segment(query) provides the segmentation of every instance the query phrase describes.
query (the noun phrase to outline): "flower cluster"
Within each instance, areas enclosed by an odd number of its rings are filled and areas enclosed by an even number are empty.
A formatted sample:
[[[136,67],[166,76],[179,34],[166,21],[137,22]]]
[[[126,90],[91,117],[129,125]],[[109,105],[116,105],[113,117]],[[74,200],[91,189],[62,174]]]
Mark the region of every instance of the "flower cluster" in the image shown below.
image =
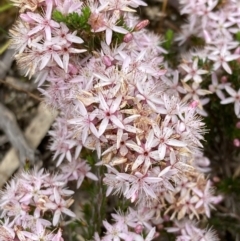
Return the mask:
[[[33,240],[62,241],[62,232],[60,228],[57,231],[54,227],[59,225],[62,215],[66,215],[74,218],[75,215],[69,208],[73,202],[71,196],[74,192],[66,188],[66,178],[61,174],[57,174],[53,175],[42,170],[38,171],[36,169],[30,172],[23,172],[10,181],[7,185],[4,191],[1,192],[0,204],[1,214],[1,218],[4,218],[0,226],[0,239],[3,240],[28,241]]]
[[[167,231],[170,233],[176,233],[174,232],[180,233],[180,234],[176,240],[176,241],[195,240],[207,241],[209,240],[213,241],[217,241],[218,239],[214,230],[210,229],[205,229],[203,230],[198,228],[196,223],[192,222],[189,222],[188,220],[184,220],[180,222],[176,222],[175,225],[176,227],[171,228],[167,228]]]
[[[106,230],[106,234],[105,235],[101,240],[98,234],[96,232],[95,235],[94,240],[97,241],[103,240],[104,241],[116,240],[118,241],[122,240],[143,241],[150,241],[152,240],[159,235],[156,231],[155,227],[151,227],[151,221],[152,214],[145,215],[144,213],[140,213],[137,211],[131,208],[130,207],[128,211],[126,214],[120,213],[115,213],[111,214],[112,218],[113,218],[115,223],[112,225],[106,221],[103,221],[103,225]],[[148,233],[144,239],[142,235],[140,235],[145,228],[147,232]]]
[[[209,94],[209,90],[202,91],[200,84],[203,80],[203,75],[206,75],[205,79],[210,75],[213,83],[209,86],[210,93],[216,93],[220,99],[222,104],[234,103],[234,110],[237,117],[240,117],[239,91],[234,83],[227,82],[227,77],[233,74],[232,68],[236,69],[239,64],[240,55],[239,48],[239,41],[238,37],[240,18],[240,10],[239,3],[233,0],[227,1],[224,4],[217,0],[209,1],[197,1],[181,0],[181,14],[187,14],[188,18],[188,23],[182,26],[182,30],[176,39],[179,43],[181,45],[190,40],[192,37],[200,39],[201,43],[199,49],[192,49],[189,55],[182,57],[182,62],[179,66],[184,77],[182,81],[186,82],[190,80],[193,82],[192,86],[182,83],[188,95],[192,95],[195,100],[199,100],[201,107],[209,102],[209,99],[205,98],[203,100],[202,96]],[[203,109],[197,113],[205,116],[208,114]],[[221,83],[218,83],[218,76],[221,76]],[[224,92],[231,97],[226,98]]]
[[[146,4],[140,0],[126,0],[90,1],[84,3],[80,1],[43,0],[39,1],[22,0],[13,2],[22,9],[20,18],[11,32],[13,46],[17,51],[16,57],[20,67],[25,69],[27,75],[31,76],[35,74],[46,103],[51,107],[59,110],[60,114],[49,133],[52,141],[50,146],[59,167],[65,159],[69,162],[61,167],[60,182],[57,175],[49,179],[49,174],[37,173],[33,175],[24,174],[13,181],[13,186],[21,185],[17,201],[20,207],[19,215],[4,211],[4,215],[8,214],[19,225],[23,226],[21,215],[29,215],[28,210],[34,213],[33,217],[38,218],[44,213],[50,212],[53,216],[52,224],[56,226],[62,213],[73,217],[74,215],[68,208],[72,201],[63,198],[73,193],[63,188],[66,181],[76,180],[78,189],[85,177],[98,181],[97,176],[90,172],[90,167],[85,160],[84,151],[95,151],[97,158],[96,165],[105,165],[108,170],[103,179],[107,187],[107,196],[115,192],[136,203],[136,210],[131,209],[127,215],[112,215],[116,222],[112,225],[105,221],[106,235],[100,240],[151,240],[156,236],[155,225],[163,223],[164,216],[168,216],[170,221],[177,222],[185,217],[198,219],[203,215],[210,216],[210,210],[222,197],[215,197],[211,184],[202,173],[208,171],[209,162],[201,152],[204,130],[204,124],[197,113],[201,113],[201,106],[204,101],[198,97],[208,94],[208,90],[201,89],[202,76],[207,74],[210,70],[200,66],[200,57],[190,58],[180,65],[179,71],[168,68],[163,55],[168,52],[159,45],[161,38],[145,29],[148,20],[141,21],[133,14],[135,7]],[[49,224],[38,221],[32,232],[24,230],[19,235],[36,240],[36,230],[45,230]],[[237,55],[229,55],[229,49],[223,44],[224,61],[235,60]],[[211,56],[220,56],[219,52],[210,48]],[[182,233],[178,240],[183,240],[182,236],[198,232],[194,227],[192,233]],[[215,79],[213,84],[220,94],[223,87],[218,87]],[[182,86],[178,84],[179,75],[184,75]],[[228,86],[227,91],[236,97],[236,92]],[[229,72],[229,66],[221,62],[225,70]],[[7,209],[5,200],[3,202],[3,211]],[[215,71],[221,66],[215,63]],[[183,13],[189,13],[187,6]],[[193,79],[193,85],[186,84]],[[149,234],[143,238],[144,231]],[[95,240],[100,239],[96,233]],[[192,25],[199,23],[193,20]],[[2,200],[7,199],[5,193]],[[208,58],[214,62],[214,57]],[[185,0],[182,4],[188,5]],[[15,225],[11,224],[8,229]],[[202,231],[203,235],[208,232]]]

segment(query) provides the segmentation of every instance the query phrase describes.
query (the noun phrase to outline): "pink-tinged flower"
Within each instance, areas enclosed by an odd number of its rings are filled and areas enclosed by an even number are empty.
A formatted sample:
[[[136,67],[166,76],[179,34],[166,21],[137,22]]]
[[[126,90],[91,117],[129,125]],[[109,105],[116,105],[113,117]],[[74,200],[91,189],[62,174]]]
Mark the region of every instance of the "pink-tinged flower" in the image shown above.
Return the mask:
[[[157,113],[163,114],[165,115],[166,113],[165,121],[169,121],[167,120],[171,119],[171,121],[176,122],[176,116],[178,112],[178,108],[179,104],[180,106],[182,105],[179,98],[173,95],[172,96],[170,95],[164,94],[163,97],[163,103],[165,108],[161,108],[161,107],[157,109]]]
[[[125,173],[119,173],[118,172],[117,177],[122,179],[129,183],[131,187],[126,190],[123,195],[128,199],[131,199],[131,202],[133,202],[138,199],[140,194],[144,193],[144,195],[154,199],[157,199],[157,196],[154,189],[154,184],[160,183],[162,180],[162,178],[160,177],[153,177],[146,175],[141,174],[143,173],[137,172],[133,175]]]
[[[174,133],[173,129],[172,129],[168,127],[163,127],[161,128],[157,125],[153,125],[153,129],[157,140],[158,149],[159,159],[162,160],[164,159],[166,154],[167,148],[180,147],[184,147],[188,145],[182,141],[172,138],[171,137]]]
[[[155,54],[162,54],[162,53],[166,54],[168,53],[161,45],[162,41],[163,42],[165,41],[158,35],[154,33],[150,32],[145,32],[141,31],[140,33],[133,33],[134,39],[139,47],[139,49],[145,48],[149,50],[151,52]]]
[[[90,132],[96,137],[98,138],[99,136],[99,134],[95,126],[94,119],[96,118],[97,114],[97,112],[95,111],[91,112],[87,111],[87,110],[84,104],[80,101],[76,103],[79,109],[81,117],[72,119],[68,121],[70,124],[74,125],[74,127],[77,131],[78,133],[80,130],[81,134],[82,142],[84,144]]]
[[[152,159],[155,162],[159,161],[160,159],[157,151],[155,150],[152,151],[152,147],[153,149],[156,145],[156,143],[154,140],[154,134],[153,130],[151,130],[148,135],[146,139],[146,143],[144,144],[139,141],[138,142],[137,144],[132,141],[133,142],[127,142],[126,145],[128,147],[136,152],[136,155],[137,157],[132,166],[132,171],[136,170],[139,166],[143,164],[143,169],[144,173],[146,173],[152,163]]]
[[[35,232],[23,231],[21,232],[23,236],[30,239],[30,240],[37,241],[41,240],[48,241],[52,241],[53,235],[53,233],[49,231],[47,231],[43,225],[37,220],[36,225],[36,230],[33,231]],[[23,239],[23,241],[25,240],[27,239]]]
[[[108,137],[109,140],[113,140],[115,143],[112,145],[106,150],[101,154],[104,155],[105,155],[116,150],[118,150],[121,156],[126,156],[128,152],[128,148],[126,144],[129,143],[130,143],[129,137],[127,133],[123,133],[125,134],[122,134],[121,139],[120,137],[118,142],[118,136],[115,135],[113,136]]]
[[[80,49],[71,47],[71,44],[67,43],[67,44],[61,46],[61,50],[59,51],[59,55],[62,55],[63,61],[63,68],[67,74],[68,71],[68,67],[71,55],[78,54],[88,51],[85,49]]]
[[[219,84],[218,81],[216,73],[213,73],[212,76],[212,83],[213,84],[209,85],[209,89],[212,93],[216,93],[217,96],[222,100],[226,99],[225,98],[225,96],[223,92],[221,91],[224,89],[225,89],[226,84],[223,83]]]
[[[121,178],[118,178],[118,176],[119,172],[114,168],[108,165],[105,166],[108,168],[108,173],[103,174],[106,176],[103,178],[103,182],[108,186],[106,193],[106,196],[109,196],[115,188],[114,194],[121,194],[127,190],[128,190],[129,187],[128,182]]]
[[[93,135],[89,135],[87,139],[85,143],[84,142],[84,147],[85,147],[91,150],[96,150],[98,158],[100,159],[101,157],[101,144],[107,141],[106,140],[103,136],[102,136],[98,138],[97,138]]]
[[[122,51],[121,52],[120,56],[121,56],[123,62],[122,67],[123,71],[127,72],[134,71],[140,71],[139,77],[143,78],[142,79],[141,84],[146,83],[147,83],[146,79],[147,75],[149,75],[155,77],[155,78],[164,75],[167,71],[168,70],[158,68],[163,64],[163,58],[160,56],[150,57],[151,55],[146,48],[141,48],[140,51],[136,57],[136,55],[130,56],[129,55],[129,54]],[[158,86],[159,84],[154,83]],[[135,79],[136,83],[138,82]]]
[[[30,0],[12,0],[13,5],[20,8],[19,12],[21,13],[27,10],[27,9],[33,11],[35,11],[39,5],[43,2],[45,2],[45,0],[34,0],[28,1]]]
[[[138,0],[128,0],[130,1],[122,0],[111,0],[113,1],[108,1],[108,5],[106,9],[109,11],[116,10],[123,12],[135,12],[135,10],[128,7],[129,6],[134,7],[132,8],[137,8],[142,5],[143,6],[147,6],[147,5],[144,1]]]
[[[186,93],[186,91],[181,85],[180,87],[179,80],[179,73],[176,69],[174,72],[173,70],[173,79],[171,80],[165,76],[161,76],[161,78],[165,84],[169,87],[169,93],[170,91],[173,92],[175,94],[179,95],[179,93],[184,94]]]
[[[198,195],[199,199],[196,203],[195,208],[198,208],[196,209],[203,207],[206,214],[209,219],[210,217],[210,208],[213,208],[213,204],[215,204],[219,203],[222,199],[222,197],[220,196],[213,196],[213,191],[211,188],[211,184],[209,180],[208,180],[205,186],[204,190],[200,190],[196,187],[193,188],[193,191]]]
[[[62,13],[64,15],[68,15],[70,13],[77,12],[77,13],[81,14],[81,8],[83,4],[84,3],[78,0],[54,0],[56,4],[56,9]]]
[[[232,71],[230,67],[227,62],[235,60],[239,58],[239,55],[233,54],[230,53],[227,49],[226,45],[225,45],[218,51],[220,52],[216,52],[209,55],[208,58],[213,61],[214,61],[214,70],[216,70],[220,68],[222,66],[225,71],[230,74],[232,74]]]
[[[187,192],[192,189],[192,188],[196,186],[196,183],[189,180],[185,177],[184,177],[182,178],[181,179],[179,183],[178,182],[175,190],[175,191],[180,193],[180,197],[182,198],[187,195]]]
[[[40,34],[33,37],[29,36],[28,33],[30,31],[30,27],[22,21],[20,20],[16,22],[16,23],[13,27],[13,28],[9,30],[10,35],[11,39],[11,47],[15,49],[17,53],[23,53],[26,48],[31,46],[31,42],[39,42],[43,37],[44,36]]]
[[[185,94],[184,98],[183,96],[182,102],[192,101],[195,100],[199,101],[200,97],[203,96],[208,95],[206,94],[210,94],[212,93],[208,90],[202,89],[199,88],[201,87],[199,83],[195,82],[193,82],[191,86],[185,83],[186,82],[181,82],[183,83],[183,88],[186,90],[187,94]]]
[[[209,72],[206,70],[198,69],[198,58],[196,58],[192,64],[192,66],[190,67],[186,64],[181,64],[180,67],[185,70],[187,74],[184,78],[183,81],[186,82],[191,79],[192,79],[197,83],[201,83],[202,81],[202,77],[200,76]]]
[[[52,10],[53,4],[52,0],[46,0],[46,7],[47,5],[45,16],[41,16],[41,15],[37,13],[27,12],[26,15],[32,20],[36,22],[34,23],[36,26],[28,32],[29,37],[30,36],[39,32],[43,30],[45,31],[45,34],[46,40],[51,41],[52,35],[52,29],[55,29],[60,27],[60,25],[56,22],[51,19]]]
[[[68,179],[69,181],[72,180],[77,180],[77,187],[78,189],[81,185],[85,177],[87,177],[95,181],[99,180],[98,179],[96,175],[89,171],[91,170],[90,166],[86,163],[86,161],[79,159],[77,159],[66,165],[61,166],[61,168],[64,178]]]
[[[53,211],[54,212],[53,221],[53,225],[55,226],[59,223],[60,217],[62,213],[66,214],[69,216],[74,218],[76,215],[69,209],[68,208],[72,201],[70,200],[65,201],[60,195],[59,191],[55,188],[53,189],[54,197],[54,201],[51,202],[50,200],[45,203],[44,206],[49,209]]]
[[[44,44],[34,43],[32,43],[32,47],[34,47],[41,55],[40,57],[41,63],[39,67],[39,70],[41,70],[45,68],[49,63],[54,60],[57,64],[59,67],[64,68],[63,62],[62,61],[60,57],[60,53],[61,47],[58,45],[54,44],[50,42],[44,42]]]
[[[56,159],[58,157],[57,167],[58,166],[61,164],[65,157],[66,157],[69,162],[71,162],[73,158],[72,157],[71,149],[76,145],[76,142],[73,140],[67,140],[63,138],[58,138],[60,139],[55,139],[50,148],[51,150],[55,151],[55,153],[53,159]],[[50,132],[48,133],[53,133],[51,132]]]
[[[122,230],[122,227],[124,227],[120,224],[116,224],[112,225],[107,222],[108,221],[103,221],[103,224],[107,231],[104,238],[106,238],[104,239],[111,241],[109,240],[120,241],[121,239],[119,235],[125,230]]]
[[[13,241],[17,240],[15,238],[15,234],[14,230],[9,228],[7,230],[4,226],[0,226],[0,240],[5,241]]]
[[[84,42],[80,37],[76,36],[77,32],[77,31],[72,32],[72,33],[70,32],[68,27],[63,23],[60,23],[60,28],[55,30],[54,33],[55,37],[53,37],[51,41],[55,42],[57,44],[63,45],[68,43],[71,44],[71,43],[82,44]]]
[[[207,241],[219,241],[218,237],[216,235],[215,231],[210,228],[211,229],[199,229],[197,226],[195,221],[194,220],[190,220],[184,219],[185,220],[178,221],[174,220],[175,227],[167,228],[167,232],[171,233],[178,232],[179,236],[178,234],[176,241],[190,241],[194,240]]]
[[[107,20],[107,17],[103,20],[102,21],[104,25],[104,26],[98,28],[94,30],[93,28],[92,31],[96,32],[100,32],[105,31],[106,41],[106,42],[109,46],[112,40],[113,31],[119,33],[123,34],[127,34],[129,31],[123,28],[124,27],[117,26],[117,22],[120,18],[119,11],[114,11],[114,12]]]
[[[219,103],[224,104],[234,103],[234,109],[235,113],[238,118],[240,117],[240,89],[237,91],[236,91],[231,87],[227,85],[226,87],[225,85],[225,89],[231,97],[229,97],[225,99],[224,99]]]
[[[148,80],[146,74],[141,81],[137,81],[136,85],[138,93],[136,91],[136,96],[139,101],[144,103],[145,102],[155,111],[157,111],[158,107],[157,105],[159,105],[163,104],[163,102],[161,98],[160,98],[162,91],[160,84],[155,84]]]
[[[233,38],[231,36],[230,30],[229,32],[231,26],[235,23],[228,21],[226,14],[227,13],[223,10],[221,11],[215,12],[210,14],[210,18],[214,21],[209,21],[209,25],[212,29],[212,32],[213,38],[217,39],[218,37],[223,38],[229,39]]]
[[[199,214],[196,207],[195,206],[198,200],[198,197],[195,195],[191,195],[190,192],[186,192],[188,193],[183,197],[182,197],[178,203],[178,209],[175,210],[174,213],[178,212],[177,217],[178,221],[179,220],[183,219],[186,215],[190,215],[189,216],[191,220],[195,215],[198,219],[199,218]],[[173,214],[171,218],[175,217],[174,216]]]
[[[122,96],[120,95],[111,102],[111,104],[107,104],[107,103],[102,93],[99,93],[100,108],[98,111],[98,117],[102,117],[102,119],[101,123],[99,127],[99,136],[101,136],[105,131],[110,121],[119,128],[124,129],[124,125],[122,123],[116,115],[120,108],[120,104],[122,100]]]

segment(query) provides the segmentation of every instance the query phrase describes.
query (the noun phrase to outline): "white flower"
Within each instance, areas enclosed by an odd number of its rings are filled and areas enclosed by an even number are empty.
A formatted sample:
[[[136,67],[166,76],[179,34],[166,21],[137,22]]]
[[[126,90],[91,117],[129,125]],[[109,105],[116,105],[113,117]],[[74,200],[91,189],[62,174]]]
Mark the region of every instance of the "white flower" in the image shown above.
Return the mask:
[[[236,91],[232,88],[229,86],[225,86],[225,88],[229,95],[231,95],[231,97],[229,97],[221,101],[221,104],[225,104],[234,103],[234,109],[235,113],[239,119],[240,117],[240,89],[237,91]]]

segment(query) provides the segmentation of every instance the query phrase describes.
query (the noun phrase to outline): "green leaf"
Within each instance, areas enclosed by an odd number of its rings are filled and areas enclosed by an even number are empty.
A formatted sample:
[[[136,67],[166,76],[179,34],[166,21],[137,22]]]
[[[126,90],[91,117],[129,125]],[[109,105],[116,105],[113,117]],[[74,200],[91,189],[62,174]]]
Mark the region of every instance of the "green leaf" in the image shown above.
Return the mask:
[[[58,22],[65,22],[66,20],[64,15],[60,12],[56,10],[54,10],[52,16],[53,20],[57,21]]]
[[[13,7],[13,5],[11,4],[6,4],[2,6],[0,6],[0,13],[1,13]]]
[[[88,23],[89,18],[91,14],[91,11],[89,7],[87,6],[82,8],[82,12],[80,16],[76,11],[65,16],[60,12],[56,10],[53,13],[53,19],[58,22],[62,22],[66,24],[67,26],[68,27],[73,30],[85,30],[90,31],[91,28],[89,24]]]
[[[173,42],[174,36],[174,32],[170,29],[168,29],[165,34],[165,42],[163,43],[163,47],[168,50],[170,49]]]
[[[240,42],[240,31],[236,33],[235,37],[238,42]]]

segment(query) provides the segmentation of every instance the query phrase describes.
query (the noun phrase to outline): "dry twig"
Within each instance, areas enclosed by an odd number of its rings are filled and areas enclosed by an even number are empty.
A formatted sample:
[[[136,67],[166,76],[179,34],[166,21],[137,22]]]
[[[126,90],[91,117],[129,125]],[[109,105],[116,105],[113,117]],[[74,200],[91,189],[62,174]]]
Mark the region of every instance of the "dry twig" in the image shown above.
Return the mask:
[[[15,85],[13,85],[13,84],[0,79],[0,83],[2,83],[18,91],[26,93],[28,96],[40,102],[42,101],[42,99],[36,95],[30,92]]]
[[[13,113],[7,108],[2,104],[0,102],[0,127],[4,132],[8,138],[13,147],[17,150],[18,150],[20,162],[24,164],[26,160],[28,160],[32,162],[34,161],[34,150],[30,147],[20,129],[18,125],[15,117]]]

